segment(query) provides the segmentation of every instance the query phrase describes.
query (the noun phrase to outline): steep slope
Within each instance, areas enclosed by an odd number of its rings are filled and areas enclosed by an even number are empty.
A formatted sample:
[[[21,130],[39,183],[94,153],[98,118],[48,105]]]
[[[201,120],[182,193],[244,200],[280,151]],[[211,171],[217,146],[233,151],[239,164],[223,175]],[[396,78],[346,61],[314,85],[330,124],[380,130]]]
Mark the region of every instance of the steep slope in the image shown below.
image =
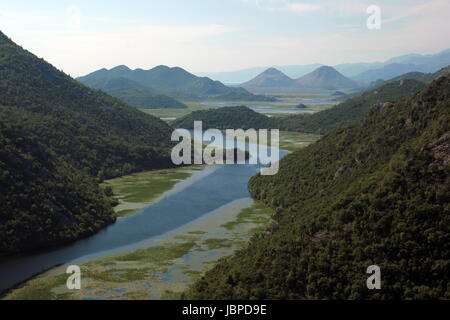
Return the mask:
[[[218,81],[214,81],[205,77],[201,78],[194,75],[181,68],[177,67],[172,68],[165,66],[158,66],[149,70],[136,69],[132,70],[122,67],[117,67],[108,71],[104,69],[97,71],[86,76],[77,79],[81,82],[87,84],[98,79],[113,79],[119,76],[138,83],[143,86],[153,88],[159,93],[165,94],[182,99],[224,99],[225,97],[230,100],[270,101],[274,99],[269,97],[254,95],[242,88],[234,88],[226,86]]]
[[[278,127],[283,130],[305,132],[312,133],[325,134],[337,129],[361,118],[368,114],[374,104],[381,104],[394,102],[411,96],[425,86],[424,84],[415,80],[402,80],[386,84],[378,88],[365,92],[360,96],[349,99],[330,109],[310,115],[295,115],[278,119],[273,117],[273,121],[279,120]]]
[[[323,66],[308,74],[296,80],[295,81],[294,86],[305,88],[323,88],[327,89],[348,88],[352,88],[359,87],[359,84],[352,80],[347,78],[331,67]]]
[[[63,243],[94,233],[115,219],[110,203],[98,186],[98,180],[143,170],[170,166],[170,136],[172,129],[162,121],[139,111],[99,91],[91,90],[15,44],[0,32],[0,138],[2,147],[0,153],[0,254],[32,249]]]
[[[252,195],[273,207],[276,212],[273,223],[267,231],[254,237],[249,247],[222,261],[193,286],[186,297],[199,299],[449,299],[450,237],[450,191],[448,187],[450,180],[450,79],[443,76],[412,98],[374,111],[365,119],[328,135],[315,144],[288,156],[281,161],[279,174],[272,176],[256,176],[248,183]],[[367,268],[374,264],[381,268],[382,290],[371,291],[366,288]]]
[[[255,87],[264,88],[285,87],[293,86],[294,80],[290,78],[283,73],[277,69],[273,68],[269,68],[251,80],[242,84],[241,83],[241,87],[250,87],[248,88]]]

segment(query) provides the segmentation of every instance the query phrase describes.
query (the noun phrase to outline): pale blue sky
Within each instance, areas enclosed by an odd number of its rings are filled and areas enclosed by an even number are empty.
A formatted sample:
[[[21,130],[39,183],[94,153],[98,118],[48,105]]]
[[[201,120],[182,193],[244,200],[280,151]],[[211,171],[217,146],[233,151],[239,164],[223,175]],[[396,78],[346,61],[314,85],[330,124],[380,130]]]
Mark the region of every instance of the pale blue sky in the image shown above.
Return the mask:
[[[345,62],[374,61],[385,60],[393,56],[409,53],[433,53],[450,48],[450,0],[382,0],[376,1],[354,0],[323,0],[319,1],[281,0],[137,0],[120,1],[93,0],[52,0],[28,1],[30,0],[0,1],[0,29],[18,43],[73,76],[79,76],[104,67],[110,68],[120,64],[125,64],[133,68],[150,68],[157,65],[181,66],[192,72],[205,72],[228,71],[258,66],[310,64],[315,62],[332,65]],[[366,23],[368,16],[366,9],[371,3],[381,7],[383,21],[381,30],[367,30]]]

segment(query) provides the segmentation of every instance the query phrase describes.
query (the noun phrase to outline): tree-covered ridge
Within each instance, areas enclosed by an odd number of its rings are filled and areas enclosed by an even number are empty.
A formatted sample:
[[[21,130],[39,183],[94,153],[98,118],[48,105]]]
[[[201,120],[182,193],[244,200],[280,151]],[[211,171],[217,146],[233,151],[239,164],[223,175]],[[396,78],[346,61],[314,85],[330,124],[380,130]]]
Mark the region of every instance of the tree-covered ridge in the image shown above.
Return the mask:
[[[136,82],[122,77],[117,78],[92,78],[85,81],[84,84],[92,88],[101,90],[118,99],[130,105],[140,109],[155,109],[178,108],[188,108],[185,104],[177,100],[166,95],[160,94],[155,90],[149,87],[146,87]]]
[[[101,92],[86,87],[15,44],[4,35],[0,33],[0,201],[0,254],[8,253],[53,245],[91,234],[115,220],[110,202],[98,188],[97,181],[143,170],[171,166],[170,153],[171,147],[170,136],[172,129],[162,121],[139,111]]]
[[[166,95],[154,93],[145,89],[141,89],[129,88],[123,87],[125,88],[110,89],[112,90],[107,91],[108,94],[119,99],[124,102],[139,109],[182,109],[187,108],[187,105]]]
[[[372,110],[369,116],[358,122],[329,134],[313,145],[289,155],[281,161],[279,174],[272,176],[255,176],[249,184],[252,195],[275,208],[274,222],[267,231],[254,237],[248,248],[221,262],[192,287],[186,297],[197,299],[450,299],[449,282],[450,252],[447,247],[450,242],[450,130],[450,78],[442,77],[410,99]],[[381,269],[382,289],[373,291],[366,289],[367,266],[378,265]]]
[[[235,107],[225,107],[217,109],[211,109],[195,111],[185,116],[174,121],[171,125],[175,128],[193,129],[194,125],[194,121],[202,121],[204,129],[216,128],[217,129],[245,129],[256,128],[254,129],[271,128],[272,122],[269,117],[256,112],[244,106],[237,106]]]

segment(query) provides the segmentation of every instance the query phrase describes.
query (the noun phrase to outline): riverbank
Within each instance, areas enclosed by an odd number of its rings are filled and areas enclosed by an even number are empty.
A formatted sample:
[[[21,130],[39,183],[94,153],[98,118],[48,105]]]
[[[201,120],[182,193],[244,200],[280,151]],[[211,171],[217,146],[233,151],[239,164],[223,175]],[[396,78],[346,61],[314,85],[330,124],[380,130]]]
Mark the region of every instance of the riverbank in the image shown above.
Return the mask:
[[[93,300],[138,299],[169,299],[176,298],[196,279],[214,265],[219,258],[231,255],[237,250],[246,246],[251,236],[269,224],[272,211],[260,203],[256,203],[248,197],[233,202],[185,226],[150,241],[141,244],[133,250],[105,257],[78,262],[82,273],[82,290],[67,290],[66,281],[68,276],[65,272],[67,265],[61,266],[51,270],[27,282],[20,287],[10,292],[4,299],[17,300],[41,299],[46,300]]]
[[[180,181],[186,172],[173,171],[155,175],[144,173],[112,180],[107,182],[121,199],[123,205],[153,203],[138,211],[133,215],[119,220],[117,224],[100,234],[87,240],[48,254],[44,253],[37,257],[27,257],[19,261],[11,261],[8,270],[28,265],[37,273],[64,260],[82,267],[82,290],[70,291],[65,286],[67,264],[57,267],[39,275],[10,291],[6,298],[14,300],[27,299],[100,299],[104,300],[117,299],[168,299],[175,298],[216,263],[221,258],[232,255],[235,251],[248,245],[250,237],[257,231],[265,228],[270,222],[272,211],[248,197],[247,180],[259,171],[257,167],[249,165],[232,165],[230,166],[206,166],[201,170],[195,169],[189,178]],[[154,184],[160,184],[168,188],[172,183],[172,188],[161,195],[155,197],[161,190]],[[310,142],[295,140],[296,145],[304,145]],[[121,207],[118,211],[138,209]],[[192,168],[178,168],[182,170],[192,170]]]
[[[202,170],[203,166],[193,166],[151,171],[133,174],[114,179],[108,180],[101,184],[101,188],[111,187],[114,194],[119,201],[119,205],[114,208],[118,218],[124,218],[138,212],[149,205],[158,201],[166,191],[170,190],[178,183],[190,177],[194,172]]]

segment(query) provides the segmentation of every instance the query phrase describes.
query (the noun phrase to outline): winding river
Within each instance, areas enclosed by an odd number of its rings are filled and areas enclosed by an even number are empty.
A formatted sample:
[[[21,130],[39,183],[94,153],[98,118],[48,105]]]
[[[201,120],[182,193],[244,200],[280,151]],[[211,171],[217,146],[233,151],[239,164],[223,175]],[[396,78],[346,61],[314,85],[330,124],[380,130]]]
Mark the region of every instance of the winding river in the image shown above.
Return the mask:
[[[236,165],[211,166],[206,167],[164,194],[161,200],[147,207],[135,215],[119,220],[114,224],[96,234],[86,239],[58,248],[8,257],[0,260],[0,292],[12,287],[40,273],[53,267],[83,259],[129,250],[134,246],[181,227],[208,214],[213,211],[236,200],[249,197],[247,185],[249,179],[261,169],[260,165]],[[280,151],[280,156],[285,156],[288,152]],[[247,150],[251,150],[247,143]],[[225,140],[229,140],[228,136]]]

